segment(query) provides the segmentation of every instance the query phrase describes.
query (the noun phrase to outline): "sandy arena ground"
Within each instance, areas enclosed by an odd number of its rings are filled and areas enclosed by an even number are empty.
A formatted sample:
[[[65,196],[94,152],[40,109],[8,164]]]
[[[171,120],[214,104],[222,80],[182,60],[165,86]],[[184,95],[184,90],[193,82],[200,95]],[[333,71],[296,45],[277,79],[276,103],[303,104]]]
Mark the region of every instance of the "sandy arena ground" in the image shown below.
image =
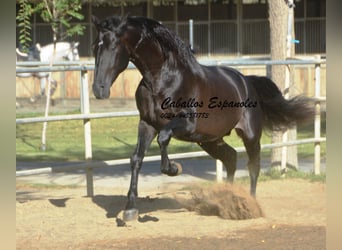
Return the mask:
[[[32,187],[17,178],[16,227],[17,249],[325,249],[326,231],[326,185],[321,183],[314,183],[303,180],[277,180],[259,183],[257,191],[257,200],[264,214],[261,218],[242,220],[229,220],[223,219],[218,216],[209,216],[200,215],[196,212],[187,210],[184,201],[191,199],[189,183],[170,182],[153,188],[149,186],[140,188],[138,204],[140,212],[138,222],[129,222],[122,226],[121,212],[125,205],[127,188],[95,187],[95,197],[85,197],[85,187],[65,188]],[[248,185],[240,187],[248,190]]]

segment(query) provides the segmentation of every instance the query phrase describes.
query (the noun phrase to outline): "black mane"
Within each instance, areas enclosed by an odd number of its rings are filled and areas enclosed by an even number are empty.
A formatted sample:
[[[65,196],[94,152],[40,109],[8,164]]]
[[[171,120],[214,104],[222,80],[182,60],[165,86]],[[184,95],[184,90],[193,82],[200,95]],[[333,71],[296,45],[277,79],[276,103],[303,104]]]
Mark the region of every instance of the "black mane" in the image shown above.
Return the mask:
[[[143,27],[147,29],[146,36],[147,36],[157,41],[160,45],[163,51],[163,54],[166,56],[171,52],[176,54],[177,58],[181,59],[181,62],[185,64],[197,62],[191,50],[189,45],[185,44],[183,40],[180,37],[163,25],[156,21],[148,18],[142,17],[132,17],[131,20],[138,21]]]
[[[129,17],[125,18],[111,17],[105,20],[101,23],[101,27],[109,30],[114,31],[120,34],[124,31],[125,24],[129,24],[138,27],[142,28],[142,34],[145,38],[149,38],[159,43],[163,53],[166,58],[170,57],[170,52],[176,56],[182,64],[192,66],[198,63],[191,50],[190,46],[184,43],[180,37],[161,24],[155,20],[144,17]]]

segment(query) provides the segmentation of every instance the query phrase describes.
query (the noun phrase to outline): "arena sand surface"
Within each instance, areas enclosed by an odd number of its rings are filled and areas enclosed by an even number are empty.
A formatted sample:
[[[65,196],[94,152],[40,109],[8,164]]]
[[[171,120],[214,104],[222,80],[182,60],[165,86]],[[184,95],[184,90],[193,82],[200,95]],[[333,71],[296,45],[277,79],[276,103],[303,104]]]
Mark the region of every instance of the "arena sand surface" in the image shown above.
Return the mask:
[[[126,188],[95,187],[95,197],[84,197],[84,187],[68,188],[69,187],[51,188],[44,186],[36,187],[17,180],[16,225],[16,239],[17,249],[326,249],[326,184],[297,179],[285,179],[258,183],[257,196],[257,202],[263,213],[262,217],[240,220],[224,219],[216,215],[202,215],[198,213],[199,209],[189,209],[189,202],[191,203],[199,187],[204,188],[212,186],[207,182],[193,183],[169,183],[154,188],[141,186],[139,194],[138,205],[140,213],[137,221],[122,223],[122,211],[126,202]],[[248,184],[235,187],[239,189],[248,190]]]

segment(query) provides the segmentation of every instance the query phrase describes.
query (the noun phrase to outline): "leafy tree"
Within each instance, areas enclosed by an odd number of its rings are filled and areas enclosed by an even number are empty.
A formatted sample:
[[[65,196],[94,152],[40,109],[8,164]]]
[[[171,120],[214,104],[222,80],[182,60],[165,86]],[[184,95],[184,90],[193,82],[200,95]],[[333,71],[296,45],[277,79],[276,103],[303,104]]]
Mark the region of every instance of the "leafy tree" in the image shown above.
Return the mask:
[[[58,40],[63,40],[67,37],[69,37],[75,34],[79,34],[79,35],[83,34],[84,26],[77,24],[70,24],[73,18],[80,20],[84,19],[83,15],[79,13],[82,7],[80,1],[81,0],[44,0],[37,5],[37,10],[44,21],[51,24],[51,27],[53,32],[54,38],[53,37],[54,42]]]
[[[16,19],[18,22],[18,26],[20,27],[19,34],[19,41],[22,47],[23,51],[27,52],[29,45],[32,41],[31,36],[31,22],[30,18],[35,11],[36,11],[34,7],[29,3],[29,0],[19,0],[19,2],[20,8],[17,16]]]
[[[79,13],[82,7],[81,0],[44,0],[34,3],[33,0],[19,0],[20,8],[17,18],[18,25],[21,29],[19,33],[19,40],[23,47],[27,49],[31,40],[30,36],[31,26],[30,19],[33,14],[39,14],[44,21],[51,24],[53,36],[54,50],[52,58],[50,62],[50,68],[52,65],[56,49],[56,44],[58,40],[62,40],[75,34],[83,35],[84,27],[79,24],[71,24],[72,19],[82,20],[84,18],[82,14]],[[51,81],[51,71],[48,78],[47,95],[45,113],[45,117],[47,117],[49,112]],[[46,138],[47,122],[43,123],[41,148],[44,152],[46,149]]]
[[[84,30],[84,26],[77,24],[71,24],[72,19],[81,20],[85,17],[80,13],[79,13],[82,7],[81,0],[46,0],[40,1],[34,4],[32,0],[19,0],[20,9],[16,18],[18,22],[18,26],[20,27],[19,36],[19,41],[25,50],[28,48],[30,42],[32,41],[30,35],[31,28],[31,24],[30,19],[33,14],[39,14],[44,21],[51,24],[51,26],[53,33],[53,39],[54,43],[59,40],[63,40],[67,37],[70,37],[75,34],[82,35]]]

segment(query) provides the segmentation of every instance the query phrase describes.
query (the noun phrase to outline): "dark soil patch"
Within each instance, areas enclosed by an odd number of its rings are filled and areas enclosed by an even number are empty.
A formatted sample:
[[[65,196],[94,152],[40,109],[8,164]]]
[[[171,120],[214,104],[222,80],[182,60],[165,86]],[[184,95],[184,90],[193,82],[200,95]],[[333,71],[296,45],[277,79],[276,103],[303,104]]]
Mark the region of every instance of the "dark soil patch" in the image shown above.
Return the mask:
[[[88,243],[86,248],[84,245],[78,245],[77,248],[82,249],[124,249],[131,250],[135,249],[146,250],[156,249],[161,250],[177,249],[184,250],[191,250],[195,249],[208,250],[216,249],[217,250],[227,250],[246,249],[263,250],[268,249],[279,250],[302,249],[315,249],[319,250],[326,249],[325,243],[326,239],[326,229],[322,226],[292,226],[282,225],[275,228],[265,228],[246,230],[240,232],[236,232],[236,234],[221,238],[222,237],[197,237],[193,238],[179,237],[169,237],[146,239],[134,239],[119,241],[113,241],[109,240],[100,242]]]

